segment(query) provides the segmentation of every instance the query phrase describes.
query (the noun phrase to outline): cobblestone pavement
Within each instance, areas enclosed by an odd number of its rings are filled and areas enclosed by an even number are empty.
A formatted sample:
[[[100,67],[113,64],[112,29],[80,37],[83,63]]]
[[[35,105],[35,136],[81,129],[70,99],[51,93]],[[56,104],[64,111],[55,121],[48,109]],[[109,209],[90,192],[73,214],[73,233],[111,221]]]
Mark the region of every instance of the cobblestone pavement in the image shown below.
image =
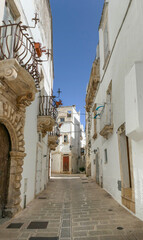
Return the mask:
[[[123,208],[106,192],[98,186],[95,182],[84,177],[80,178],[72,179],[51,179],[46,190],[36,199],[29,204],[26,209],[21,212],[14,218],[7,222],[3,223],[0,227],[0,239],[3,240],[9,239],[16,240],[16,239],[23,240],[43,240],[57,240],[55,239],[64,240],[143,240],[143,222],[135,217]],[[31,221],[38,222],[49,222],[44,224],[47,226],[42,229],[29,229],[28,227]],[[24,223],[19,229],[11,228],[13,229],[7,228],[10,223]]]

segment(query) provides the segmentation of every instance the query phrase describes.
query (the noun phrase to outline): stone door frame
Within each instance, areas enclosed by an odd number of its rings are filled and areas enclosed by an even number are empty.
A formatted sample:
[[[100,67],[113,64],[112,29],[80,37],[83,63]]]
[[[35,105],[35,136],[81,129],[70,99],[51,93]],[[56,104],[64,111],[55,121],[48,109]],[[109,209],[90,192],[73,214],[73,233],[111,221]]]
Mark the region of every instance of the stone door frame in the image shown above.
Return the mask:
[[[22,169],[24,157],[26,156],[24,146],[24,137],[23,133],[24,129],[24,123],[21,116],[17,114],[14,110],[8,103],[3,104],[5,103],[0,102],[1,112],[0,119],[0,123],[4,125],[6,128],[10,136],[11,143],[10,162],[10,170],[8,194],[7,203],[5,211],[5,215],[12,216],[16,213],[21,209],[20,204],[21,201],[20,196],[21,195],[20,191],[22,175],[23,167]]]
[[[120,167],[121,181],[122,185],[121,188],[121,192],[122,204],[134,213],[135,213],[135,200],[134,181],[133,170],[132,153],[132,148],[131,141],[128,137],[128,151],[127,149],[128,154],[129,155],[127,155],[130,167],[129,166],[130,174],[128,173],[130,175],[131,179],[131,186],[127,187],[124,187],[123,182],[124,182],[123,169],[123,165],[122,167],[123,162],[122,155],[122,151],[120,142],[121,140],[121,136],[123,133],[126,138],[127,136],[126,137],[125,127],[125,123],[124,123],[118,128],[117,132],[118,136],[118,141],[119,155]]]

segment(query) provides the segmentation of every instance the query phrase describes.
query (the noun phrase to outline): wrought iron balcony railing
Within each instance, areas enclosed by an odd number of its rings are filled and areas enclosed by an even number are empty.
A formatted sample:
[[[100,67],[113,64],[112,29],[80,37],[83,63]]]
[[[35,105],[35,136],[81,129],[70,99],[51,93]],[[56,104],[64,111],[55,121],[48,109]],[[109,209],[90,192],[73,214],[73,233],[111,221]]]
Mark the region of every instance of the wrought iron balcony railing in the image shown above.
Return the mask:
[[[59,137],[60,135],[60,131],[58,127],[55,127],[52,132],[48,132],[48,135],[51,136],[55,136]]]
[[[55,121],[57,118],[58,112],[56,107],[56,103],[53,97],[51,96],[40,96],[39,99],[39,116],[51,116]]]
[[[30,74],[33,78],[36,86],[38,89],[40,80],[40,75],[38,71],[38,68],[39,58],[36,52],[33,39],[27,33],[25,28],[20,24],[22,23],[15,24],[9,23],[11,24],[5,24],[1,26],[0,27],[0,60],[15,58],[23,68],[25,68]]]

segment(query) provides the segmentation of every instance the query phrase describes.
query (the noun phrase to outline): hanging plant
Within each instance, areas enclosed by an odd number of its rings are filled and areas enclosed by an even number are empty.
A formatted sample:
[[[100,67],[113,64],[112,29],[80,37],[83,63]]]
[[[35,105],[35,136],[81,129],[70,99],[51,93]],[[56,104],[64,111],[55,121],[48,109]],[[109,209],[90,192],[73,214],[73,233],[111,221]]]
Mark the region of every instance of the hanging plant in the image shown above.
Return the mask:
[[[60,98],[59,101],[56,101],[56,106],[57,108],[62,105],[63,105],[62,100]]]
[[[42,55],[41,43],[37,42],[34,42],[34,45],[36,52],[38,56],[39,57],[43,56]]]

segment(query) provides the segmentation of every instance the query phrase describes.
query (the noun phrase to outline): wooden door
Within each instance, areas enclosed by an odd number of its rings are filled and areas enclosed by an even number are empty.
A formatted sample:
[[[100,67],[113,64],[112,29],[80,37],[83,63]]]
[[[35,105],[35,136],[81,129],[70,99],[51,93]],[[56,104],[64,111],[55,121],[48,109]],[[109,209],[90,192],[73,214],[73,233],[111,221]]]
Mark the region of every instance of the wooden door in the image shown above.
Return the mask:
[[[8,188],[9,182],[10,164],[10,153],[9,155],[11,148],[11,143],[9,134],[6,128],[3,124],[0,123],[0,216],[1,216],[5,206],[7,202]]]
[[[63,159],[63,171],[69,171],[69,156],[64,156]]]

